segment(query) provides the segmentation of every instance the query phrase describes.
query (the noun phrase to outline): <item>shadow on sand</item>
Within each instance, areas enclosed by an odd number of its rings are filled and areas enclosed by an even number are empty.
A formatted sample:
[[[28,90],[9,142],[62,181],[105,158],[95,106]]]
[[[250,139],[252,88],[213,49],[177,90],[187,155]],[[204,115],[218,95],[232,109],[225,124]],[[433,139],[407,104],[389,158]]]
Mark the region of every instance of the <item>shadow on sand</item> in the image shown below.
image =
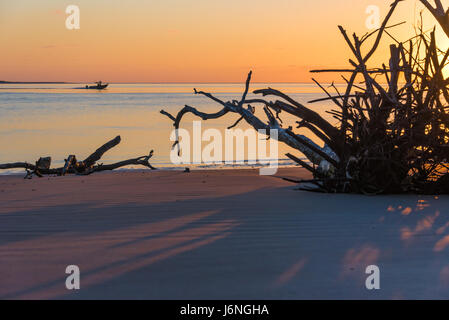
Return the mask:
[[[448,197],[388,196],[331,195],[293,191],[291,187],[265,189],[226,197],[202,198],[146,205],[103,206],[96,203],[82,203],[74,205],[0,214],[0,273],[1,277],[0,298],[137,299],[241,299],[364,298],[449,298],[449,234]],[[370,291],[365,288],[365,267],[372,264],[378,265],[381,271],[381,289]],[[70,291],[65,288],[65,268],[69,265],[78,265],[81,271],[81,290]]]

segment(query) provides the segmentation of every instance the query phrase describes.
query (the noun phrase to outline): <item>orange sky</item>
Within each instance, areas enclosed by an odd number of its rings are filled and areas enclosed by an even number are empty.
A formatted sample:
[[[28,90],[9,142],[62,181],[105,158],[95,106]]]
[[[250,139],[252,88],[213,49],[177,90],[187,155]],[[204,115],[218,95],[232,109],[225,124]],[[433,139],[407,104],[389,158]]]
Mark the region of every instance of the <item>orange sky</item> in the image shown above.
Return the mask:
[[[341,23],[349,32],[356,31],[360,36],[367,32],[365,21],[368,16],[365,12],[367,5],[379,5],[382,15],[386,14],[391,1],[381,0],[221,0],[81,0],[65,1],[43,0],[0,1],[0,80],[21,81],[92,81],[100,79],[112,82],[223,82],[244,81],[248,70],[253,69],[255,82],[309,82],[312,75],[307,71],[314,68],[346,66],[350,54],[336,26]],[[411,25],[422,7],[417,0],[406,0],[400,4],[391,22],[410,21],[409,25],[397,28],[395,34],[402,40],[411,34]],[[81,15],[80,30],[68,30],[65,26],[65,7],[71,3],[79,6]],[[374,62],[385,59],[386,45]],[[320,75],[321,80],[339,79],[337,75],[328,76]],[[433,20],[428,16],[427,21],[433,24]]]

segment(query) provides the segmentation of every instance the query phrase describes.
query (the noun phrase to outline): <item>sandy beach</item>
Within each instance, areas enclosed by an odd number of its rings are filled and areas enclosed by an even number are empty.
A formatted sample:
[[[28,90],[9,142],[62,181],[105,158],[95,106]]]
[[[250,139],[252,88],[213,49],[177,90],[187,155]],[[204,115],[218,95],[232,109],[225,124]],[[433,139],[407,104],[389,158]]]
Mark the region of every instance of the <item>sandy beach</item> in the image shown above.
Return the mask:
[[[258,170],[209,170],[186,173],[175,171],[126,171],[92,175],[24,179],[20,176],[0,176],[0,298],[5,299],[303,299],[447,299],[449,295],[449,197],[402,195],[368,197],[360,195],[320,194],[294,190],[296,186],[279,178],[308,176],[302,168],[279,169],[277,176],[259,176]],[[81,290],[68,291],[65,287],[65,270],[68,265],[78,265],[81,273]],[[365,268],[372,263],[380,267],[380,290],[367,290]]]

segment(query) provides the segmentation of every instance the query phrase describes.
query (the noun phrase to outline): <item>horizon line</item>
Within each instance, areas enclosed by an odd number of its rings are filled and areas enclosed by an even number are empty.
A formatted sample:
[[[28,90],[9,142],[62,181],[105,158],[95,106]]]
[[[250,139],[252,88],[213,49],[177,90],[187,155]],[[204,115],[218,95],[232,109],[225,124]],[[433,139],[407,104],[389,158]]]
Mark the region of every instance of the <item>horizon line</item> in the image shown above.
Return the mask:
[[[188,82],[180,81],[147,81],[143,82],[135,81],[118,81],[110,82],[106,81],[103,83],[116,84],[199,84],[197,83],[206,84],[244,84],[244,81],[186,81]],[[87,84],[91,84],[96,82],[90,81],[18,81],[0,80],[0,84]],[[316,84],[312,81],[308,82],[304,81],[253,81],[250,83],[257,84],[277,83],[288,84]],[[324,83],[328,83],[345,84],[345,82],[325,81]]]

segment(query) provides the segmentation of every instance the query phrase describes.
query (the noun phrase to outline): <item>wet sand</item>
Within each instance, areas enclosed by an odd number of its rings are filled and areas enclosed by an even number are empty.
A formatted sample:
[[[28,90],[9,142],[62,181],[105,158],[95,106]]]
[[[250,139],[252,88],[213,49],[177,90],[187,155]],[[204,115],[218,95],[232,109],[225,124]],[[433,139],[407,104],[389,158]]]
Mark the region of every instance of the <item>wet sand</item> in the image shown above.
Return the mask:
[[[69,176],[25,180],[20,176],[0,176],[0,298],[7,299],[313,299],[449,299],[449,197],[405,195],[379,196],[320,194],[294,190],[296,186],[278,177],[307,177],[301,168],[280,169],[276,176],[259,176],[258,170],[211,170],[186,173],[171,171],[140,171],[97,174],[85,177]],[[67,265],[78,265],[81,273],[81,290],[69,291],[65,286]],[[380,290],[367,290],[365,286],[365,267],[375,264],[380,267]]]

